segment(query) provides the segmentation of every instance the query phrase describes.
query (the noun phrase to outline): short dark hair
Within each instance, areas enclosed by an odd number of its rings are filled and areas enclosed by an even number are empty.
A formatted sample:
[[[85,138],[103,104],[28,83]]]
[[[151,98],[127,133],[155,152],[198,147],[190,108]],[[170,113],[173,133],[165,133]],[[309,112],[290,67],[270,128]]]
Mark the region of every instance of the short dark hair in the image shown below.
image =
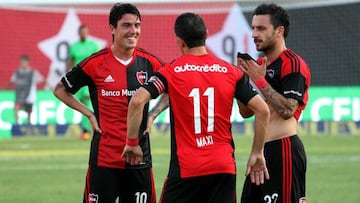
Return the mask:
[[[289,20],[289,16],[286,10],[280,6],[277,5],[273,3],[269,4],[262,4],[257,7],[254,11],[254,15],[270,15],[271,17],[271,22],[274,28],[276,28],[280,26],[284,26],[285,29],[284,34],[284,38],[286,38],[289,32],[290,26]]]
[[[174,25],[174,31],[177,37],[181,38],[186,44],[189,48],[206,45],[205,44],[207,34],[207,30],[205,24],[203,20],[199,15],[192,13],[184,13],[177,17],[177,18]]]
[[[81,24],[78,29],[79,33],[82,29],[87,28],[87,25],[83,24]]]
[[[139,11],[136,6],[126,3],[127,4],[117,3],[111,8],[109,16],[109,24],[113,26],[115,29],[117,26],[117,22],[121,19],[124,14],[136,14],[141,22],[141,16]]]
[[[30,60],[29,55],[25,54],[24,54],[20,56],[20,60],[23,61],[29,61]]]

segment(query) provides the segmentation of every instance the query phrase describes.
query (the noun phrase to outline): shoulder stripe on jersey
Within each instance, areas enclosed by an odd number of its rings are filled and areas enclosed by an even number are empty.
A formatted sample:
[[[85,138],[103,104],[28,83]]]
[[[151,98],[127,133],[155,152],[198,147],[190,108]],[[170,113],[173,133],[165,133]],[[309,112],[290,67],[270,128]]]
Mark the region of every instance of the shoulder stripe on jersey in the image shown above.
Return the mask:
[[[149,55],[153,57],[158,60],[161,64],[162,67],[165,63],[160,59],[160,58],[144,49],[139,47],[136,47],[137,51],[141,52],[147,55]]]
[[[284,54],[290,59],[291,63],[292,72],[300,72],[300,61],[297,55],[291,51],[288,50],[287,52],[286,50]]]
[[[153,83],[155,87],[156,87],[159,94],[163,93],[165,91],[165,87],[161,80],[158,79],[153,82]]]
[[[108,48],[104,48],[99,51],[94,53],[79,63],[80,68],[81,67],[84,66],[87,62],[94,58],[99,57],[97,56],[103,55],[108,53]]]

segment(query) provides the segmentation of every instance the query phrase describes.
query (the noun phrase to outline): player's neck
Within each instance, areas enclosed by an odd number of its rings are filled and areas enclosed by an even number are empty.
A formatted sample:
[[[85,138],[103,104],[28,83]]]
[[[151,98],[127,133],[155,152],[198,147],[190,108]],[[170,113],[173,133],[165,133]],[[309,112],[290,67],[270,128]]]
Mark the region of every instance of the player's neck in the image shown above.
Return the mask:
[[[134,49],[122,49],[115,46],[112,46],[111,48],[113,55],[122,60],[126,60],[130,59],[133,55],[134,51]]]
[[[200,47],[195,47],[187,49],[184,52],[184,54],[201,55],[203,55],[208,53],[205,46],[198,46]]]
[[[283,43],[277,43],[274,47],[273,49],[269,50],[266,52],[264,52],[264,55],[268,58],[268,62],[271,63],[277,59],[281,54],[283,51],[287,49],[285,43],[286,42],[281,42]]]

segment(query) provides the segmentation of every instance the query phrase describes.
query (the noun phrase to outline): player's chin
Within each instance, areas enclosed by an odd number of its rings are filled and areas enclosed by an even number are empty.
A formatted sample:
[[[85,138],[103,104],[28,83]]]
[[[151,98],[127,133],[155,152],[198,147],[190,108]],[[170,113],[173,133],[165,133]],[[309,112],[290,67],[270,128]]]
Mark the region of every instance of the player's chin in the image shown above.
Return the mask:
[[[134,49],[137,45],[137,41],[135,42],[127,43],[126,45],[127,49]]]

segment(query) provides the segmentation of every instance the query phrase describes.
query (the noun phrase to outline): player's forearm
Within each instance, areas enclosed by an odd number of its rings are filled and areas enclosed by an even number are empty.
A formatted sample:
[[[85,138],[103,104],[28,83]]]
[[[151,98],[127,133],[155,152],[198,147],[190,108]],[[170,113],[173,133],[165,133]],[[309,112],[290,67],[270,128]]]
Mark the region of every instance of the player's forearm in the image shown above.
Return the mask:
[[[153,119],[154,121],[156,117],[163,111],[167,108],[169,107],[169,98],[168,94],[164,93],[163,93],[156,104],[155,105],[151,110],[149,113],[149,117],[151,116]]]
[[[68,106],[73,109],[78,111],[84,115],[84,116],[89,117],[93,114],[91,110],[89,109],[83,104],[76,99],[72,94],[67,91],[61,81],[56,86],[53,92],[56,97]]]
[[[149,92],[143,88],[139,88],[130,100],[128,108],[127,121],[127,138],[130,139],[134,139],[138,138],[140,126],[143,118],[143,113],[145,104],[151,99]]]
[[[269,85],[267,85],[261,89],[260,89],[262,94],[263,94],[268,105],[269,105],[284,119],[288,119],[292,117],[295,112],[296,109],[298,104],[296,100],[292,99],[288,99],[283,96],[276,91],[268,84]]]
[[[127,126],[127,138],[130,139],[134,139],[138,138],[139,133],[139,129],[140,127],[142,118],[143,106],[142,107],[138,105],[134,105],[130,102],[128,109]]]
[[[269,122],[270,117],[270,113],[268,108],[264,106],[263,108],[258,108],[256,112],[255,113],[254,130],[255,132],[252,149],[252,152],[258,153],[263,152],[263,150],[265,139],[267,133]]]

